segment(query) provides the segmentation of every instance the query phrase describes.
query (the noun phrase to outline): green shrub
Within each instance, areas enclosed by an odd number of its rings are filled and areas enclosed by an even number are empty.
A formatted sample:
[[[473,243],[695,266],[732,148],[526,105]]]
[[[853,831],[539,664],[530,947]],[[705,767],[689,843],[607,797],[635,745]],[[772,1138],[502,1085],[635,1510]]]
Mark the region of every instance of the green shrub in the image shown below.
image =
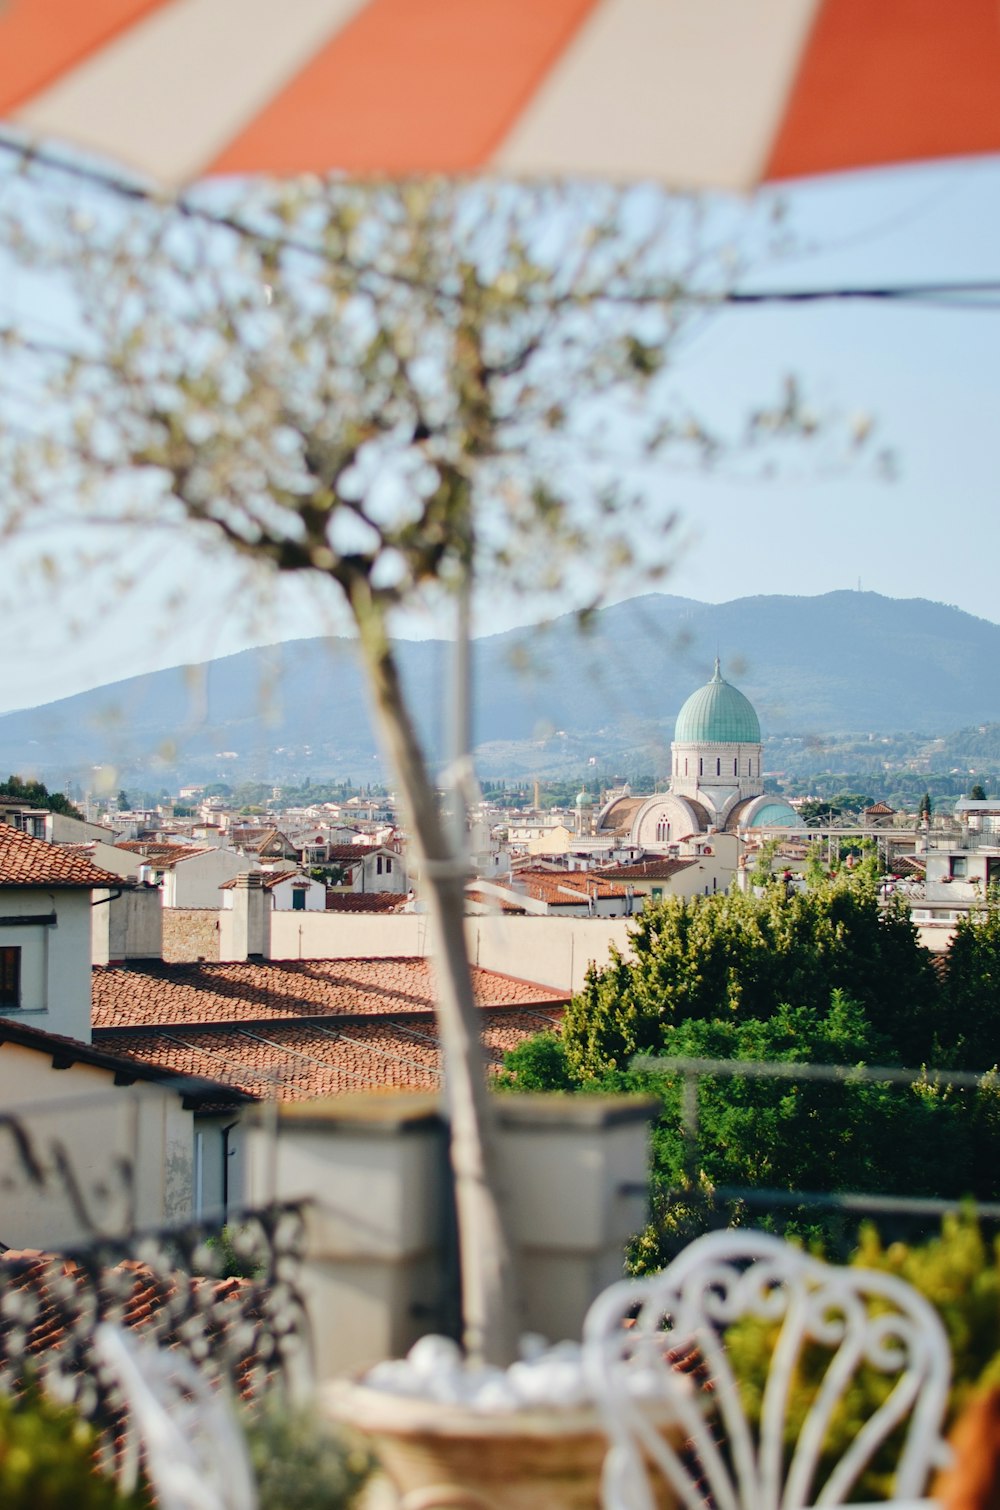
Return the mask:
[[[204,1247],[213,1255],[209,1272],[221,1278],[255,1279],[260,1277],[263,1261],[256,1244],[256,1234],[252,1228],[228,1225],[222,1227],[218,1233],[206,1238]]]
[[[947,1421],[951,1423],[973,1393],[988,1385],[1000,1385],[1000,1239],[987,1244],[973,1215],[945,1218],[940,1235],[916,1246],[897,1242],[884,1247],[874,1227],[865,1228],[851,1264],[893,1274],[912,1284],[939,1312],[949,1339],[953,1363],[953,1381]],[[744,1405],[752,1421],[759,1421],[764,1388],[778,1331],[776,1326],[749,1317],[733,1325],[726,1333],[726,1347],[743,1390]],[[831,1421],[819,1483],[892,1389],[895,1376],[861,1368]],[[792,1381],[786,1417],[786,1442],[790,1452],[820,1385],[831,1355],[826,1348],[811,1346],[804,1350]],[[899,1438],[893,1439],[858,1485],[855,1497],[865,1500],[889,1498],[892,1491],[892,1467]]]
[[[373,1464],[368,1452],[313,1410],[268,1404],[250,1412],[245,1423],[250,1458],[258,1486],[260,1504],[268,1510],[349,1510],[371,1473]]]
[[[34,1389],[19,1397],[0,1396],[0,1503],[4,1510],[135,1510],[146,1501],[140,1497],[120,1495],[113,1481],[96,1468],[97,1433],[70,1408],[57,1405]]]
[[[852,1263],[893,1273],[908,1282],[931,1302],[942,1318],[951,1348],[953,1372],[949,1415],[952,1420],[978,1389],[1000,1384],[1000,1238],[987,1242],[972,1211],[966,1215],[945,1217],[940,1235],[916,1246],[897,1242],[884,1248],[875,1228],[866,1225]]]

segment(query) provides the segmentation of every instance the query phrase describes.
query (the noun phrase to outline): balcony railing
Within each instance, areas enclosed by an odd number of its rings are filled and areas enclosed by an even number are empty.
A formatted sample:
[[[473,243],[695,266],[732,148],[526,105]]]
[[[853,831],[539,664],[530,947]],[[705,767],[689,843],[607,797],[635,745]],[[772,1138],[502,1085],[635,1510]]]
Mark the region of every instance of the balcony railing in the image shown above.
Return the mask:
[[[671,1057],[635,1056],[631,1068],[681,1079],[680,1123],[685,1143],[685,1167],[694,1185],[703,1160],[698,1089],[700,1081],[711,1078],[834,1083],[846,1086],[877,1084],[905,1087],[929,1085],[976,1091],[995,1078],[995,1073],[855,1065],[841,1065]],[[932,1196],[909,1196],[886,1191],[811,1191],[740,1185],[718,1185],[711,1189],[714,1210],[706,1213],[707,1225],[725,1227],[749,1209],[754,1225],[766,1214],[778,1219],[793,1212],[838,1212],[857,1217],[879,1217],[903,1234],[967,1209],[968,1201]],[[1000,1202],[976,1201],[976,1217],[991,1224],[1000,1224]],[[681,1196],[690,1203],[690,1192],[672,1191],[666,1197]]]
[[[136,1174],[117,1156],[95,1182],[92,1171],[85,1180],[74,1164],[73,1149],[42,1134],[24,1118],[0,1113],[0,1130],[6,1135],[0,1201],[33,1197],[41,1211],[63,1202],[77,1237],[45,1248],[8,1249],[0,1254],[0,1392],[19,1394],[33,1380],[58,1401],[70,1404],[97,1429],[105,1466],[117,1464],[123,1452],[134,1451],[123,1397],[98,1356],[94,1336],[101,1323],[113,1323],[145,1341],[186,1356],[210,1384],[225,1384],[234,1398],[250,1400],[309,1375],[309,1335],[300,1279],[305,1223],[304,1207],[290,1202],[230,1213],[228,1224],[193,1221],[150,1229],[134,1228],[127,1219],[136,1207],[128,1198]]]

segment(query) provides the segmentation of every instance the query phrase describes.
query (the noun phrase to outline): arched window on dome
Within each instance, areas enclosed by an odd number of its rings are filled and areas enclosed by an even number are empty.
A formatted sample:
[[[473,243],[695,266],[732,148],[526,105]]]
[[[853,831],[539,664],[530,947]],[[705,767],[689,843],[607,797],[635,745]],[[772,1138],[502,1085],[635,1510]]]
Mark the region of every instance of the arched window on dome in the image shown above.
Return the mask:
[[[670,837],[671,826],[669,820],[661,818],[657,821],[656,832],[656,841],[660,843],[669,841]]]
[[[734,758],[734,777],[738,776],[738,758]]]
[[[699,757],[699,775],[704,775],[704,764],[703,757]]]
[[[716,772],[717,776],[721,776],[721,757],[717,757],[716,765],[718,770]]]
[[[684,775],[686,776],[689,774],[688,769],[688,759],[689,758],[685,757],[684,764]]]

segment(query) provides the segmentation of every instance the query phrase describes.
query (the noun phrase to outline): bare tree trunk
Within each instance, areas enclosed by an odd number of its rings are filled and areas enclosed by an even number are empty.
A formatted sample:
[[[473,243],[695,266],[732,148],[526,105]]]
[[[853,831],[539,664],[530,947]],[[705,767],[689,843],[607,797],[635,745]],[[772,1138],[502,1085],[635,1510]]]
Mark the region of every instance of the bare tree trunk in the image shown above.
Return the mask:
[[[368,582],[359,583],[350,597],[380,731],[403,792],[408,827],[418,855],[423,893],[431,923],[436,990],[436,1011],[442,1053],[459,1242],[464,1347],[470,1358],[504,1366],[514,1359],[521,1325],[514,1253],[497,1168],[496,1118],[487,1085],[464,928],[464,864],[449,842],[429,773],[403,696],[383,614],[372,601]]]

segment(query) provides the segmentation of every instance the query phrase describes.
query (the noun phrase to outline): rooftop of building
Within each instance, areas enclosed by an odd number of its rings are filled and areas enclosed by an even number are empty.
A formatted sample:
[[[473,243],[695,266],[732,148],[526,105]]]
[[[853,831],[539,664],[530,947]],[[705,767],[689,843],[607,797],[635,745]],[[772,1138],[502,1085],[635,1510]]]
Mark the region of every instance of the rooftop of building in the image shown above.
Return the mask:
[[[97,867],[86,857],[28,835],[8,825],[0,825],[0,886],[91,889],[118,888],[121,882],[119,877]]]
[[[156,961],[94,967],[92,1023],[95,1029],[294,1020],[323,1016],[396,1014],[433,1011],[434,987],[431,961],[421,958],[362,958],[327,960],[167,964]],[[472,973],[476,1003],[485,1008],[561,1003],[565,999],[551,988],[476,967]]]
[[[222,1084],[209,1072],[204,1076],[194,1076],[146,1061],[137,1062],[129,1056],[117,1053],[112,1046],[95,1042],[90,1044],[21,1022],[12,1017],[0,1016],[0,1045],[13,1044],[47,1056],[55,1069],[66,1070],[79,1063],[113,1073],[116,1086],[125,1086],[136,1081],[154,1082],[176,1091],[182,1098],[185,1109],[207,1111],[231,1105],[243,1097],[231,1095],[228,1085]]]
[[[95,1039],[119,1055],[137,1058],[172,1074],[213,1077],[254,1098],[297,1101],[361,1090],[439,1090],[441,1081],[441,1059],[433,1011],[408,1010],[395,1013],[321,1015],[300,1021],[252,1022],[216,1026],[194,1023],[168,1027],[95,1030]],[[544,1010],[514,1005],[501,1010],[484,1009],[479,1020],[487,1069],[497,1072],[505,1054],[530,1037],[559,1025],[563,1004],[550,1002]]]
[[[696,864],[698,860],[694,857],[677,858],[655,857],[643,861],[602,868],[601,875],[613,882],[641,880],[667,880]]]

